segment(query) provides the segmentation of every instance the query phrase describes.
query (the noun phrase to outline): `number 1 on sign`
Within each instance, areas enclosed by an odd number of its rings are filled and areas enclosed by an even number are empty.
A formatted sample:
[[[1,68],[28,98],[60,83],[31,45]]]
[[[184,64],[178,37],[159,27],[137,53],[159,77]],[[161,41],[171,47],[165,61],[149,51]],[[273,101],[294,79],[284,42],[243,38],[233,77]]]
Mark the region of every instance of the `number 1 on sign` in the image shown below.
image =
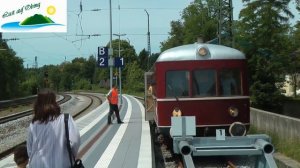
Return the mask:
[[[216,140],[225,140],[225,130],[223,129],[216,129]]]
[[[124,64],[124,58],[122,58],[124,57],[120,58],[121,62],[122,67]]]

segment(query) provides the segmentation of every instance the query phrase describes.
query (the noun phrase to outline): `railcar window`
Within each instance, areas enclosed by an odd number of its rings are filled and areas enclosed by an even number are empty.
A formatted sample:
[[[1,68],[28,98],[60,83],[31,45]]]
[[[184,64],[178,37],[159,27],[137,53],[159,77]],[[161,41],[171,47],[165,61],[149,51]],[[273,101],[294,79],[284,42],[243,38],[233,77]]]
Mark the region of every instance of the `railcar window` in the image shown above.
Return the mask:
[[[220,95],[223,96],[241,95],[241,77],[238,69],[222,69],[220,73]]]
[[[193,76],[193,96],[216,96],[216,72],[215,70],[207,69],[201,69],[203,70],[198,70],[194,71]]]
[[[166,73],[166,97],[182,97],[189,96],[189,72],[187,71],[169,71],[167,72]]]

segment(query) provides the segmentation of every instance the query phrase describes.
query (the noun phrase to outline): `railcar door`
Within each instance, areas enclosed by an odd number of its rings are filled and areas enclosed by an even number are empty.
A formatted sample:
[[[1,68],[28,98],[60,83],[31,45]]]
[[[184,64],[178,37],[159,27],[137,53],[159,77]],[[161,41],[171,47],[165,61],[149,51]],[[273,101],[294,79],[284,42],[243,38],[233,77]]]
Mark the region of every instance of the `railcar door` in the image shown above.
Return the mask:
[[[155,73],[151,72],[147,72],[144,74],[145,86],[144,98],[145,102],[145,121],[154,120],[155,108],[155,83],[153,75]]]

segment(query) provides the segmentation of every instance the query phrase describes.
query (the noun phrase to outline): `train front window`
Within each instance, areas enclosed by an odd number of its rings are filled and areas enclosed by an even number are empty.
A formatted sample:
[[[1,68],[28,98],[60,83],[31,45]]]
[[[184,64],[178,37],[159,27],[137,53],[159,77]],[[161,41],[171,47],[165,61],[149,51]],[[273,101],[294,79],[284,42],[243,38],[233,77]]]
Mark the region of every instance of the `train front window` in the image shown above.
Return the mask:
[[[169,71],[167,72],[166,73],[166,97],[184,97],[189,96],[189,72],[187,71]]]
[[[226,96],[241,95],[241,77],[238,69],[224,69],[220,71],[220,95],[222,96]]]
[[[216,96],[216,72],[215,70],[207,69],[201,69],[203,70],[198,70],[194,71],[193,76],[193,96]]]

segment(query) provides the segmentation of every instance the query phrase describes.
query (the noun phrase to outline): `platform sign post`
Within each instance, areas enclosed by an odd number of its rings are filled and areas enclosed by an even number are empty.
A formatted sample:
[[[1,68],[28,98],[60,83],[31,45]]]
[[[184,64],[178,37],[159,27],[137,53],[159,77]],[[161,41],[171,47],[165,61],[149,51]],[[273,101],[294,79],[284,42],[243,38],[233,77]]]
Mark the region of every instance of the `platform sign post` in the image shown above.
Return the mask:
[[[109,64],[109,60],[108,55],[109,55],[108,51],[108,47],[106,47],[100,46],[102,47],[98,47],[98,53],[97,66],[101,68],[107,68]]]

